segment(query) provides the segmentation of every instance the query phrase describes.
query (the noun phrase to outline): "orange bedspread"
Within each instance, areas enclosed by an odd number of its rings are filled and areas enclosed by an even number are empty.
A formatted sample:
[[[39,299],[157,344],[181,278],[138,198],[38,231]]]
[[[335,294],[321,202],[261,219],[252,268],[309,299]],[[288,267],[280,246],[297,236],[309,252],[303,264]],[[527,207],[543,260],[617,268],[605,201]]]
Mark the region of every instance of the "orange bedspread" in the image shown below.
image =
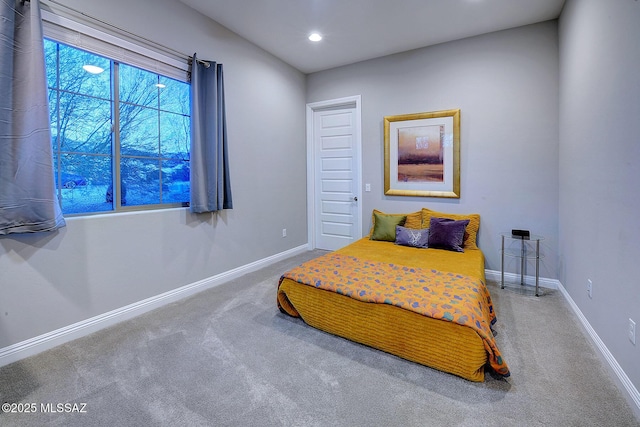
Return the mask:
[[[324,279],[333,289],[324,289],[315,286],[317,280],[310,278],[304,279],[293,278],[304,270],[295,269],[285,274],[278,286],[277,298],[278,306],[284,313],[296,317],[300,317],[309,325],[322,330],[378,349],[415,362],[457,375],[472,381],[483,381],[486,366],[508,375],[508,368],[495,344],[489,326],[495,317],[491,309],[491,301],[485,286],[484,257],[479,249],[465,249],[464,253],[435,249],[419,249],[396,245],[392,242],[373,241],[366,237],[339,250],[312,261],[303,268],[311,267],[304,275],[315,276],[314,269],[322,270],[317,263],[333,262],[351,258],[369,263],[373,269],[376,264],[392,264],[399,270],[409,267],[405,275],[412,281],[414,272],[427,272],[424,280],[431,281],[439,276],[446,282],[450,272],[466,277],[455,282],[466,282],[479,290],[478,295],[485,295],[487,306],[478,310],[486,314],[479,315],[481,333],[474,328],[456,323],[447,317],[456,317],[454,306],[468,303],[462,301],[458,304],[455,296],[451,305],[454,311],[440,310],[446,319],[431,318],[426,314],[406,309],[423,297],[394,302],[391,298],[387,303],[371,290],[367,298],[373,298],[373,302],[352,298],[361,290],[357,286],[350,291],[345,288],[346,281],[341,268],[334,268],[322,274],[333,280]],[[392,270],[388,288],[384,293],[404,292],[408,287],[402,284],[404,279],[394,280]],[[431,303],[424,300],[422,308],[428,312],[428,304],[447,305],[445,300]],[[356,276],[352,281],[361,280],[355,272],[359,267],[354,265],[350,268]],[[430,291],[437,286],[425,285]],[[306,281],[312,284],[304,284],[300,281]]]
[[[388,304],[429,317],[455,323],[473,329],[482,339],[489,358],[490,365],[499,375],[508,376],[509,370],[495,342],[491,328],[496,319],[491,298],[484,284],[479,278],[453,273],[367,260],[338,253],[330,253],[307,262],[285,273],[281,278],[280,283],[286,278],[311,286],[369,303]]]

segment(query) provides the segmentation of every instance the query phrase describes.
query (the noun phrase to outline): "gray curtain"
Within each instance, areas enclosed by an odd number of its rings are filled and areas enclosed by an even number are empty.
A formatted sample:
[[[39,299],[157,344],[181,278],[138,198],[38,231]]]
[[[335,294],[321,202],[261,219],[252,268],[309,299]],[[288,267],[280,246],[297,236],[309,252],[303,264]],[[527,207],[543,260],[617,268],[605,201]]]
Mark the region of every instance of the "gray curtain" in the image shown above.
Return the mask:
[[[39,1],[0,0],[0,235],[54,230],[65,225],[55,188],[46,78],[42,28]]]
[[[199,61],[194,53],[192,65],[191,84],[191,146],[190,169],[191,198],[190,205],[191,211],[196,213],[211,212],[232,208],[232,199],[229,173],[225,108],[223,74],[223,66],[210,61]]]

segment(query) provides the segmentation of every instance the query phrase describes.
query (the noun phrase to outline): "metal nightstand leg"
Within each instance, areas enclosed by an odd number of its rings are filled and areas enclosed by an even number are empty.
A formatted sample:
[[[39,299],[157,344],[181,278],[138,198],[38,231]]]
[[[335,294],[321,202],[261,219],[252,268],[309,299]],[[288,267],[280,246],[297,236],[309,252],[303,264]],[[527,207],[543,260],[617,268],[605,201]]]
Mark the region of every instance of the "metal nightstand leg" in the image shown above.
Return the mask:
[[[536,266],[535,287],[535,294],[537,298],[539,295],[539,270],[540,252],[539,247],[540,243],[540,239],[536,240]]]
[[[526,252],[525,241],[523,237],[521,240],[521,258],[520,256],[521,262],[521,286],[525,286],[525,281],[524,277],[526,261]]]
[[[502,241],[501,260],[501,289],[504,289],[504,255],[505,257],[504,251],[504,247],[505,237],[506,236],[502,235]]]

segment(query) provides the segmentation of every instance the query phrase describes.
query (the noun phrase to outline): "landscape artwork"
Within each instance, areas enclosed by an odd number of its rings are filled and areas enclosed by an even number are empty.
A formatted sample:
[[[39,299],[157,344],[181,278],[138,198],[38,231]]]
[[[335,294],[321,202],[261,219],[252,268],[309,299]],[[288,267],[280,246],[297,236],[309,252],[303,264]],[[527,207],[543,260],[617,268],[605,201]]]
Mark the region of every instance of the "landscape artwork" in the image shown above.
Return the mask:
[[[411,127],[403,128],[398,130],[398,181],[403,182],[442,182],[444,178],[444,165],[443,161],[444,155],[444,125],[432,125],[430,126]]]
[[[460,109],[430,112],[416,113],[384,117],[384,166],[385,196],[410,196],[460,198]]]

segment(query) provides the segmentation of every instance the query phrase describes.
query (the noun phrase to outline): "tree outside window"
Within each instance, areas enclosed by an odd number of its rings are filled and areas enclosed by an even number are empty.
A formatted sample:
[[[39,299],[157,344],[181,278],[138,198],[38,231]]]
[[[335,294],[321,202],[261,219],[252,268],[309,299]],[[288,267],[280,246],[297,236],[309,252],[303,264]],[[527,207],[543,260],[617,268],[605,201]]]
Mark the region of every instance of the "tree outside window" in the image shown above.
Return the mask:
[[[50,117],[58,196],[65,214],[75,214],[187,205],[189,198],[190,94],[189,84],[59,43],[44,39],[49,92]]]

